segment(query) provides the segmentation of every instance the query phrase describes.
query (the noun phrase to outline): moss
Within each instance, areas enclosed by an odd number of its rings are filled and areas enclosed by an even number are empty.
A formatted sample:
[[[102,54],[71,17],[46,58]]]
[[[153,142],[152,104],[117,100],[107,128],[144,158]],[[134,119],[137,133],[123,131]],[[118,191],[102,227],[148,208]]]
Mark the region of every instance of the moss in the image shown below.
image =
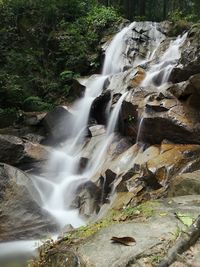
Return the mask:
[[[147,202],[142,204],[137,207],[133,207],[129,206],[125,208],[122,212],[122,216],[125,216],[127,220],[130,219],[134,218],[132,217],[142,216],[146,218],[152,217],[155,213],[155,207],[157,204],[157,202],[153,201],[149,201]]]
[[[86,239],[93,235],[101,229],[109,226],[117,222],[117,220],[115,219],[118,212],[116,211],[111,210],[107,216],[103,219],[95,223],[90,224],[86,226],[83,226],[77,229],[76,230],[66,234],[66,235],[63,239],[63,240],[69,242],[67,243],[71,243],[75,242],[78,243],[79,241],[83,241],[83,239]]]

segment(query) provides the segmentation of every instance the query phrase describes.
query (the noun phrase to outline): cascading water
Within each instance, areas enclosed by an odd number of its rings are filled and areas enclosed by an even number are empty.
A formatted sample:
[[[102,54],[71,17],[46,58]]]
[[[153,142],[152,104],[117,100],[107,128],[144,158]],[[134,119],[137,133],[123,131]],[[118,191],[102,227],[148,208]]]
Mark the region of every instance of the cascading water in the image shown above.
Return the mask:
[[[168,81],[171,72],[177,63],[177,62],[180,57],[180,52],[179,48],[182,46],[185,41],[187,37],[187,33],[186,32],[183,36],[179,36],[176,40],[172,41],[171,42],[168,49],[167,49],[159,60],[157,64],[152,65],[147,74],[146,77],[142,83],[141,86],[145,87],[154,84],[157,79],[156,85],[160,86]],[[161,77],[158,76],[160,75]]]
[[[52,214],[61,228],[67,224],[77,227],[84,224],[83,220],[79,218],[78,211],[70,209],[70,205],[74,194],[77,188],[85,179],[90,179],[99,170],[106,159],[106,154],[109,146],[112,142],[117,121],[121,106],[128,93],[124,93],[120,98],[110,114],[106,132],[101,141],[94,150],[86,169],[81,175],[77,173],[77,168],[81,155],[91,107],[94,99],[100,95],[103,89],[105,82],[108,78],[112,80],[112,75],[123,71],[124,67],[131,64],[131,67],[148,63],[155,60],[157,50],[161,42],[164,38],[163,34],[157,30],[157,23],[138,23],[139,30],[150,25],[144,32],[149,31],[148,36],[149,40],[143,35],[147,40],[149,52],[146,54],[146,58],[132,57],[133,55],[129,54],[134,60],[128,61],[127,53],[130,53],[126,37],[128,34],[131,40],[137,40],[139,32],[135,30],[136,22],[134,22],[116,35],[107,49],[102,75],[91,76],[85,83],[86,89],[84,97],[75,103],[70,111],[72,115],[66,123],[68,127],[68,138],[60,149],[55,149],[51,156],[47,166],[49,171],[46,175],[39,177],[34,177],[33,182],[40,196],[39,204],[51,214]],[[150,67],[142,84],[143,87],[151,85],[156,75],[163,71],[162,79],[160,85],[167,81],[170,73],[180,56],[179,47],[185,42],[186,34],[171,43],[169,47],[158,62]],[[138,142],[143,119],[141,119],[138,136]],[[111,104],[109,101],[108,114]]]
[[[129,27],[127,27],[117,34],[111,43],[106,52],[105,62],[102,75],[92,76],[85,83],[86,89],[84,97],[81,100],[77,101],[71,109],[72,117],[70,120],[66,122],[70,129],[68,138],[61,150],[56,150],[52,155],[49,164],[50,171],[48,177],[35,177],[35,185],[41,197],[42,203],[42,207],[52,214],[56,219],[61,228],[66,224],[70,224],[74,227],[77,227],[85,223],[78,217],[78,211],[70,209],[71,200],[73,199],[73,195],[78,185],[85,181],[85,178],[89,179],[100,166],[100,162],[113,138],[112,136],[118,116],[121,105],[126,95],[125,93],[118,102],[111,115],[108,126],[106,137],[99,146],[94,154],[97,153],[97,158],[93,156],[88,164],[89,168],[81,175],[77,175],[76,170],[81,154],[81,150],[83,143],[85,132],[92,103],[95,98],[101,94],[105,80],[111,75],[121,70],[116,68],[118,62],[122,59],[125,45],[123,39],[126,34],[136,23],[132,23]],[[120,67],[124,64],[121,60]]]

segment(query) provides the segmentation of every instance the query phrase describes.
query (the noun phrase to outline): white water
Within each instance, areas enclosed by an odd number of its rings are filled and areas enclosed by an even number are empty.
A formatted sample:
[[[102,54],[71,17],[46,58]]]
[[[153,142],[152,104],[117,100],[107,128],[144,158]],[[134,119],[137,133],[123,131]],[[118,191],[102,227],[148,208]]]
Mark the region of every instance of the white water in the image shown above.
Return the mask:
[[[114,133],[120,110],[123,100],[127,97],[127,93],[123,94],[115,106],[110,115],[106,133],[99,145],[95,148],[88,165],[83,175],[77,175],[77,167],[81,154],[85,133],[87,126],[90,111],[93,100],[101,94],[105,82],[107,78],[116,73],[121,72],[127,63],[123,55],[127,52],[126,35],[132,30],[136,23],[134,22],[116,35],[107,50],[102,75],[93,76],[86,81],[86,89],[84,97],[75,103],[70,111],[75,116],[66,122],[69,130],[69,137],[61,149],[56,149],[52,154],[47,166],[49,171],[45,177],[35,177],[34,184],[40,195],[42,207],[50,212],[55,218],[61,228],[68,224],[77,227],[85,223],[79,216],[77,210],[70,209],[70,204],[77,186],[81,184],[85,179],[89,179],[98,172],[105,161],[109,146],[112,142],[114,137]],[[149,86],[153,81],[154,76],[163,70],[164,72],[161,84],[167,81],[170,73],[180,56],[179,48],[184,42],[186,35],[170,43],[169,47],[157,64],[151,67],[141,86]],[[133,64],[134,66],[148,62],[153,60],[160,43],[163,39],[162,34],[158,34],[155,23],[150,31],[153,41],[150,47],[150,51],[145,59],[136,58]],[[16,249],[28,251],[34,248],[35,241],[19,241],[15,243],[4,243],[0,248],[5,253]],[[141,118],[138,134],[139,138],[143,120]],[[110,107],[108,107],[108,114]]]
[[[89,162],[88,167],[82,175],[77,175],[77,168],[81,154],[85,133],[87,126],[91,106],[95,98],[101,94],[105,82],[108,77],[109,76],[121,70],[115,67],[123,63],[117,62],[124,56],[122,56],[125,46],[123,39],[126,34],[135,24],[135,22],[128,27],[119,32],[113,40],[107,50],[104,67],[103,74],[90,77],[85,83],[86,89],[84,97],[75,103],[70,111],[74,116],[66,122],[68,127],[69,137],[62,148],[62,149],[54,151],[48,164],[49,173],[48,177],[36,177],[34,184],[40,195],[42,202],[42,207],[52,214],[61,228],[70,223],[74,227],[78,227],[84,224],[84,222],[79,216],[77,210],[70,209],[70,205],[77,187],[84,181],[91,178],[98,170],[104,162],[103,159],[113,139],[113,133],[121,106],[122,103],[127,94],[122,95],[111,114],[108,125],[106,136],[95,150]]]
[[[105,63],[104,61],[103,71],[103,75],[114,74],[122,71],[124,64],[124,58],[123,53],[125,52],[126,46],[125,42],[123,42],[123,39],[128,31],[134,27],[136,23],[134,21],[133,23],[121,30],[113,39],[106,52]]]
[[[186,32],[183,36],[179,36],[176,40],[172,41],[171,42],[168,49],[167,49],[159,60],[157,64],[152,65],[141,85],[142,87],[146,87],[152,85],[154,85],[154,80],[158,75],[162,75],[159,79],[159,85],[162,85],[167,82],[171,73],[171,72],[177,63],[177,62],[180,57],[180,49],[179,49],[184,43],[187,37],[187,33]]]

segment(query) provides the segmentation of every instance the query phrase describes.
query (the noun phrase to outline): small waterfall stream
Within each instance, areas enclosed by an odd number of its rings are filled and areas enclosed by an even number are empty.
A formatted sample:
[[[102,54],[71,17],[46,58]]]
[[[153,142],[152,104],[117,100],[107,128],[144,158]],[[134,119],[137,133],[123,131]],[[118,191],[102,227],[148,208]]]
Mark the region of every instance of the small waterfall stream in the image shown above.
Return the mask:
[[[106,159],[106,154],[109,146],[113,141],[115,129],[122,103],[127,96],[128,92],[122,94],[109,116],[108,124],[106,132],[101,141],[94,150],[85,171],[81,174],[77,174],[77,168],[81,155],[90,112],[91,106],[95,98],[101,94],[104,88],[105,81],[113,75],[122,71],[127,64],[127,60],[124,56],[127,52],[126,35],[132,33],[135,39],[134,27],[138,23],[134,22],[118,33],[114,38],[107,49],[102,74],[90,77],[85,83],[86,89],[84,97],[77,101],[70,110],[72,117],[66,122],[69,129],[69,137],[61,148],[54,150],[48,163],[48,174],[40,177],[34,177],[34,184],[40,196],[40,205],[53,216],[61,228],[70,223],[74,227],[78,227],[86,223],[80,218],[77,210],[72,210],[70,206],[74,193],[79,185],[84,181],[91,178],[101,167]],[[185,34],[170,43],[168,48],[158,62],[157,62],[150,67],[141,85],[142,87],[146,87],[152,84],[157,76],[162,72],[162,77],[159,83],[159,86],[168,81],[169,76],[176,63],[180,56],[179,48],[185,41],[187,34]],[[156,23],[152,23],[149,35],[152,37],[152,42],[150,45],[150,50],[145,59],[140,59],[136,58],[134,62],[132,62],[132,66],[142,65],[151,61],[156,57],[156,52],[161,42],[164,38],[163,34],[159,34],[157,28]],[[137,142],[139,140],[143,119],[140,120]],[[111,102],[107,105],[111,106]],[[108,107],[108,114],[110,108]]]

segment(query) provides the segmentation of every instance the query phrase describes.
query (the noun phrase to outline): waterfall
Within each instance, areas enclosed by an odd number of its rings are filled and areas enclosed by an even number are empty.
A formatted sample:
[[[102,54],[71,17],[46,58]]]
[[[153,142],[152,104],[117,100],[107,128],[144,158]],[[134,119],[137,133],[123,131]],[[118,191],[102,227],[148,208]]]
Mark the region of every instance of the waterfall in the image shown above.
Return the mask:
[[[130,29],[131,29],[135,26],[136,22],[133,22],[133,23],[121,30],[113,39],[106,52],[105,63],[104,61],[103,71],[103,75],[114,74],[119,72],[122,71],[124,64],[124,59],[123,52],[125,52],[126,46],[124,42],[123,43],[123,39]]]
[[[101,141],[93,151],[88,163],[86,170],[80,175],[77,174],[77,168],[84,143],[84,138],[90,112],[91,106],[95,98],[99,96],[103,89],[105,81],[114,74],[122,71],[124,66],[127,64],[125,56],[128,48],[127,37],[134,39],[139,35],[136,29],[135,31],[136,22],[134,22],[126,27],[115,36],[106,51],[105,61],[101,75],[92,75],[84,84],[86,87],[84,97],[76,102],[71,108],[72,117],[66,122],[69,129],[69,137],[66,141],[61,149],[54,151],[48,164],[49,173],[47,176],[36,178],[34,183],[41,197],[42,207],[52,214],[56,219],[60,227],[70,223],[73,227],[77,227],[85,223],[78,217],[78,211],[70,209],[70,205],[78,185],[91,178],[100,170],[106,159],[106,155],[109,147],[113,140],[115,129],[122,103],[128,93],[124,93],[117,102],[109,117],[106,133]],[[142,85],[147,86],[154,76],[159,72],[164,70],[164,72],[161,83],[165,82],[169,73],[180,56],[179,48],[184,42],[186,35],[171,42],[169,47],[163,55],[159,62],[151,67]],[[147,42],[149,53],[147,53],[146,59],[141,59],[135,58],[133,65],[140,63],[147,63],[153,59],[160,44],[164,37],[157,29],[157,24],[153,22],[151,28],[147,22],[138,23],[139,29],[147,29],[151,38],[151,42]],[[143,119],[141,119],[138,135],[139,139]],[[168,65],[169,56],[171,59]],[[109,106],[112,104],[109,102]]]
[[[40,195],[42,203],[41,206],[53,215],[61,228],[70,223],[73,227],[77,227],[85,223],[79,218],[77,210],[70,209],[70,204],[76,189],[85,179],[90,179],[94,173],[98,170],[103,163],[102,159],[113,139],[112,131],[114,131],[121,105],[127,94],[126,93],[121,97],[113,111],[109,120],[106,136],[95,151],[89,162],[87,170],[81,175],[76,174],[77,165],[81,156],[81,152],[84,141],[85,131],[87,128],[88,119],[92,103],[93,103],[94,99],[100,95],[103,89],[104,83],[109,76],[117,72],[121,71],[123,54],[126,47],[124,39],[126,34],[136,23],[132,23],[130,26],[125,28],[117,34],[106,51],[106,57],[103,69],[102,75],[94,75],[85,82],[86,90],[83,98],[76,102],[70,110],[73,117],[66,122],[69,129],[69,137],[62,148],[53,152],[48,164],[49,174],[43,177],[36,177],[34,184]]]
[[[161,85],[167,82],[172,71],[181,55],[180,56],[180,51],[179,49],[184,43],[187,37],[187,33],[186,33],[182,36],[177,36],[179,37],[175,40],[171,42],[168,48],[164,53],[156,64],[152,65],[147,73],[146,77],[143,81],[141,85],[141,86],[146,87],[154,84],[156,80],[156,85],[160,86]]]
[[[138,23],[134,22],[117,33],[108,47],[106,51],[104,66],[101,75],[94,75],[87,79],[84,84],[86,88],[84,96],[80,100],[76,101],[70,109],[72,115],[66,122],[69,134],[67,140],[63,143],[62,147],[53,151],[47,165],[48,173],[38,177],[38,176],[33,177],[33,183],[40,196],[40,200],[36,200],[39,204],[53,216],[61,228],[70,223],[74,227],[78,227],[86,223],[79,217],[78,210],[71,209],[70,205],[78,186],[85,181],[90,179],[99,171],[106,160],[106,156],[109,151],[109,147],[114,138],[116,126],[122,103],[127,96],[128,92],[123,93],[120,98],[110,113],[112,101],[109,102],[106,111],[108,118],[107,131],[93,150],[86,168],[82,174],[77,174],[77,167],[82,154],[84,143],[91,107],[94,100],[102,93],[106,80],[112,78],[116,74],[123,71],[125,66],[129,64],[133,68],[139,65],[148,64],[151,62],[157,62],[150,66],[141,85],[143,87],[154,85],[156,79],[159,86],[168,81],[171,72],[180,57],[180,48],[185,41],[187,34],[180,36],[175,40],[171,42],[168,48],[158,60],[156,54],[161,42],[165,38],[163,34],[157,30],[157,23],[144,22]],[[129,50],[127,35],[131,41],[138,38],[138,33],[135,29],[136,25],[140,30],[144,29],[149,31],[150,40],[145,48],[149,51],[145,58],[139,57],[134,58],[134,55],[128,62]],[[138,143],[140,136],[143,122],[143,118],[140,118],[137,140]],[[24,244],[30,244],[25,242]]]

